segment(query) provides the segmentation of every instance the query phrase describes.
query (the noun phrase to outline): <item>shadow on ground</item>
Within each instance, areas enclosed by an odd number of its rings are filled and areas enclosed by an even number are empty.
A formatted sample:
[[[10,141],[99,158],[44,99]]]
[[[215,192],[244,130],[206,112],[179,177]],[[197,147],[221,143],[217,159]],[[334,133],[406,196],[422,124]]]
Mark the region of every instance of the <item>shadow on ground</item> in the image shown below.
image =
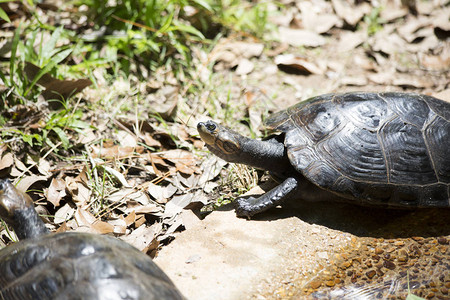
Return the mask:
[[[424,237],[430,237],[450,235],[450,209],[441,208],[405,209],[388,209],[376,207],[367,207],[354,205],[346,203],[332,202],[311,202],[298,200],[285,202],[282,206],[265,212],[254,217],[253,220],[259,220],[264,221],[282,218],[297,217],[303,221],[312,224],[322,225],[332,229],[350,233],[357,236],[363,237],[403,238],[419,236]]]

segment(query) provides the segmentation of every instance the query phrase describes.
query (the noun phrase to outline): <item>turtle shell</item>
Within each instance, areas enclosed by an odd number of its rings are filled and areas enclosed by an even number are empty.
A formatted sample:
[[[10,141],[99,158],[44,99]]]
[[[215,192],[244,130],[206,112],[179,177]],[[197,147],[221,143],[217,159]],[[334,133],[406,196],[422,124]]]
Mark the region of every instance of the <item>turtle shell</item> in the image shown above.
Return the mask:
[[[77,233],[49,234],[37,238],[24,240],[6,247],[0,251],[0,299],[184,299],[167,276],[156,265],[149,257],[126,243],[111,237],[82,233]]]
[[[285,144],[291,164],[311,182],[342,197],[362,203],[398,206],[429,207],[450,207],[450,103],[429,96],[405,93],[360,93],[328,94],[306,100],[275,114],[265,122],[269,129],[285,132]]]

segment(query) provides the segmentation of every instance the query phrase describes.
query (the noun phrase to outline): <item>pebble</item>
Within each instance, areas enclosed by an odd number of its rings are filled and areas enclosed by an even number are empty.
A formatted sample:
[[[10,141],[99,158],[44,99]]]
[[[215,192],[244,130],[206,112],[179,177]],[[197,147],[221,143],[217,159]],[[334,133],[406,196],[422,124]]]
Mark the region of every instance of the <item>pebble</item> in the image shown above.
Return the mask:
[[[376,275],[376,271],[375,270],[371,270],[367,272],[366,271],[366,276],[370,279],[371,279]]]
[[[442,237],[438,237],[437,240],[438,243],[442,245],[448,245],[449,243],[450,242],[446,239],[448,238]]]
[[[319,281],[313,281],[309,283],[311,284],[310,285],[312,289],[317,289],[323,284]]]
[[[387,269],[394,270],[396,266],[395,265],[393,262],[386,260],[385,260],[383,264],[383,266],[387,268]]]
[[[385,252],[384,251],[382,248],[376,247],[375,250],[375,254],[379,255]]]

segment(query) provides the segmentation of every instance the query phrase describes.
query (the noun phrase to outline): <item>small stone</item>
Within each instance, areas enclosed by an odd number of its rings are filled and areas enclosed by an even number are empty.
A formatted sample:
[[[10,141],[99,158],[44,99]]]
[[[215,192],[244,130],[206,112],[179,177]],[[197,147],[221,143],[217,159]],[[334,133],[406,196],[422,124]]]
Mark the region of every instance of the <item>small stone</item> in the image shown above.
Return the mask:
[[[443,286],[440,290],[442,294],[443,294],[447,295],[448,293],[448,289],[444,287]]]
[[[312,281],[310,284],[311,288],[313,289],[317,289],[323,284],[319,281]]]
[[[335,281],[331,280],[330,280],[326,282],[326,285],[329,287],[333,287],[335,285]]]
[[[385,260],[383,264],[383,266],[387,268],[387,269],[394,270],[396,266],[395,265],[393,262],[386,260]]]
[[[398,259],[399,262],[404,262],[408,261],[408,255],[406,250],[405,249],[401,249],[399,252]]]
[[[405,242],[400,240],[401,241],[396,241],[395,240],[394,245],[400,247],[405,245]]]
[[[343,262],[340,266],[341,269],[346,269],[352,265],[352,261],[350,260],[348,261]]]
[[[438,237],[437,240],[439,244],[444,245],[448,245],[449,243],[449,242],[446,237]]]
[[[429,293],[428,294],[426,297],[428,299],[434,298],[435,297],[435,293],[431,292]]]
[[[366,276],[370,279],[371,279],[376,275],[376,271],[375,270],[371,270],[367,272],[366,271]]]
[[[382,248],[376,247],[375,250],[375,254],[379,255],[385,252],[384,251]]]

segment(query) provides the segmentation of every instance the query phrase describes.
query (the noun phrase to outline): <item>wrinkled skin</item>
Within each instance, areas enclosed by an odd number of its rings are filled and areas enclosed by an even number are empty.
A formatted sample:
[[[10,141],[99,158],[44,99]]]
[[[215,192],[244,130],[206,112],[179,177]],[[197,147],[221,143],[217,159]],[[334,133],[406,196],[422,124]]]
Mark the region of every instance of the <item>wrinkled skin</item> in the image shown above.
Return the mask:
[[[266,122],[266,128],[281,132],[278,136],[263,141],[249,139],[212,121],[197,124],[199,134],[211,152],[230,162],[241,163],[269,171],[285,181],[261,197],[239,198],[236,202],[236,211],[238,216],[250,217],[277,205],[288,199],[300,199],[316,201],[329,200],[345,201],[365,205],[376,205],[386,207],[450,207],[450,103],[425,95],[405,93],[372,93],[356,92],[343,94],[328,94],[309,99],[271,116]]]
[[[184,299],[168,277],[156,265],[149,257],[128,244],[115,238],[93,234],[68,232],[57,234],[49,234],[44,225],[32,206],[32,201],[26,194],[22,193],[6,180],[0,180],[0,216],[6,219],[20,236],[27,238],[0,250],[0,299],[106,299]],[[27,233],[30,228],[40,228]]]

